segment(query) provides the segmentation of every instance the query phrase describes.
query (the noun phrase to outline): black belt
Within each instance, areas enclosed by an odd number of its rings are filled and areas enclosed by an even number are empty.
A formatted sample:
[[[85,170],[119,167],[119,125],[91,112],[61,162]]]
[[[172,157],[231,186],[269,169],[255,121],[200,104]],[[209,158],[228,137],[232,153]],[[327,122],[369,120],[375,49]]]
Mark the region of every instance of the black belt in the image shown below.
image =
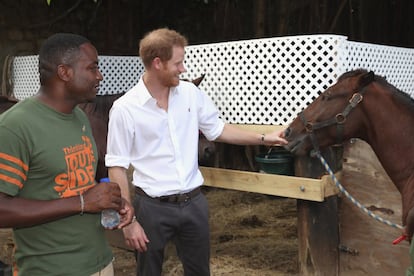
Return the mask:
[[[189,192],[181,194],[175,194],[164,196],[156,197],[152,197],[145,193],[141,188],[136,186],[135,189],[136,194],[137,194],[153,199],[157,200],[161,202],[176,203],[180,203],[189,201],[192,198],[200,194],[201,193],[201,189],[202,188],[198,187]]]

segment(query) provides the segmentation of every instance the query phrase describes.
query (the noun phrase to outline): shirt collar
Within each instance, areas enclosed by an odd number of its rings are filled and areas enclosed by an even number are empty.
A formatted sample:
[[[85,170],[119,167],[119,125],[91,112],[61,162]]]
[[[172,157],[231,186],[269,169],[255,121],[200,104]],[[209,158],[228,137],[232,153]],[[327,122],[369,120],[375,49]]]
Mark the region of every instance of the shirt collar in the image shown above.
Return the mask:
[[[132,88],[134,95],[135,93],[138,99],[138,103],[141,105],[143,105],[152,99],[153,99],[151,95],[145,85],[143,79],[142,75],[137,85]]]
[[[138,103],[141,105],[144,105],[151,100],[155,100],[151,95],[144,83],[143,78],[143,76],[141,76],[139,81],[138,84],[131,89],[138,99]],[[179,93],[179,89],[177,89],[178,86],[174,87],[171,87],[170,90],[170,97]]]

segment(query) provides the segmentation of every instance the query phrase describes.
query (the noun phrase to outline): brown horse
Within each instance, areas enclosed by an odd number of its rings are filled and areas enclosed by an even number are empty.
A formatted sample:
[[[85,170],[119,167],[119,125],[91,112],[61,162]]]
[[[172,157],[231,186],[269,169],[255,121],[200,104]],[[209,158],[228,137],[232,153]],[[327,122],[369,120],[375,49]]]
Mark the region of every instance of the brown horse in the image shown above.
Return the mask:
[[[105,158],[107,143],[107,136],[109,117],[109,112],[112,106],[113,102],[125,93],[120,94],[108,95],[97,95],[94,101],[89,103],[79,104],[79,107],[84,110],[90,122],[94,138],[97,146],[98,156],[98,161],[96,175],[95,179],[98,181],[103,178],[108,177],[108,171],[105,165]]]
[[[401,194],[402,198],[402,221],[404,226],[413,223],[411,215],[407,219],[407,215],[414,205],[414,102],[409,95],[402,92],[390,84],[383,78],[365,70],[360,69],[348,72],[339,77],[337,83],[330,87],[324,92],[302,112],[298,116],[285,131],[286,138],[289,142],[286,148],[297,154],[305,154],[311,150],[317,151],[322,148],[353,138],[360,138],[368,143],[376,154],[383,167]]]

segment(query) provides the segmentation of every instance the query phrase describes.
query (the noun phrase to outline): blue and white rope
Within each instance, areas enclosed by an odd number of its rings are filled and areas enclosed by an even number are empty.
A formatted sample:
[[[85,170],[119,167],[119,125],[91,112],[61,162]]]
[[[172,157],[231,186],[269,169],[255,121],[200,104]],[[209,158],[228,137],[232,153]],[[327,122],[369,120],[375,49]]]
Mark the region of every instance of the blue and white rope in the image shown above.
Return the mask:
[[[336,185],[339,189],[350,201],[367,214],[371,217],[381,222],[393,227],[401,229],[404,229],[403,226],[394,223],[384,219],[380,217],[373,213],[364,206],[359,202],[351,195],[350,195],[340,183],[329,166],[326,161],[319,152],[315,152],[315,154],[320,160],[323,166],[324,166],[326,170],[331,176]]]

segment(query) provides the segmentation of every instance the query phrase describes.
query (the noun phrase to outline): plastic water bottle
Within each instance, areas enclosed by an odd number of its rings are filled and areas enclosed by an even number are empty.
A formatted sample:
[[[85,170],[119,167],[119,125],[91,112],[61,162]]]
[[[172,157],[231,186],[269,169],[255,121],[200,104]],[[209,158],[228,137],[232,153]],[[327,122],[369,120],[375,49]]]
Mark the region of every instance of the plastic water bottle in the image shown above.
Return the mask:
[[[110,229],[116,227],[120,222],[120,217],[119,212],[113,209],[106,209],[101,212],[101,223],[104,228],[108,228]],[[109,178],[103,178],[99,181],[102,182],[110,182]]]

